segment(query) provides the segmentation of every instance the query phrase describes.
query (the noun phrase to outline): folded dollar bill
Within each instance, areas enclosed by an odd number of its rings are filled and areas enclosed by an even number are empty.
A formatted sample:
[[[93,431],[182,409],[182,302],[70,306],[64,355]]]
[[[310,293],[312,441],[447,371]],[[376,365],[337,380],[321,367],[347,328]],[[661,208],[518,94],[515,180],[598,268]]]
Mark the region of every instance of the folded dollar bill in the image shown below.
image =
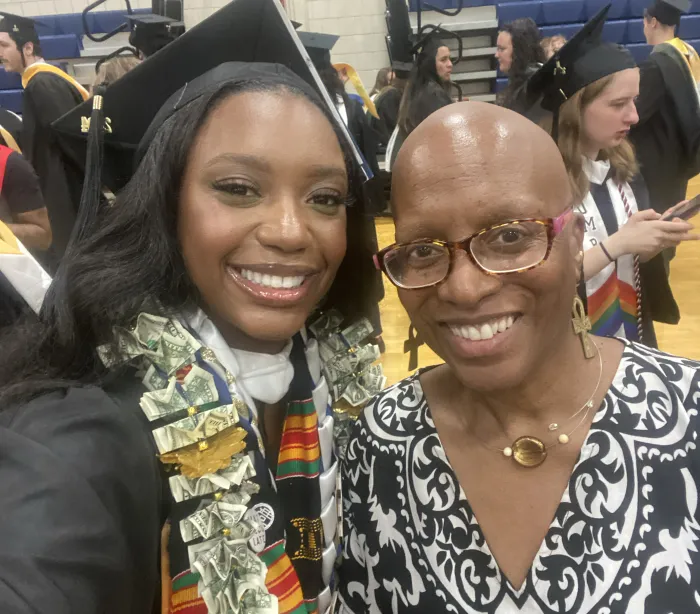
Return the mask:
[[[357,346],[369,337],[373,335],[374,331],[372,324],[367,318],[363,318],[344,329],[341,334],[349,348],[350,347]]]
[[[180,502],[213,493],[220,490],[227,491],[234,487],[245,485],[244,492],[250,494],[255,494],[249,490],[252,488],[259,489],[257,485],[252,482],[245,483],[256,475],[253,463],[248,454],[238,454],[231,459],[231,463],[228,468],[197,478],[189,478],[180,474],[172,476],[169,481],[171,491],[176,502]]]
[[[214,409],[183,418],[163,427],[154,430],[153,434],[158,450],[162,454],[202,441],[238,423],[239,419],[238,413],[233,405],[225,405]]]

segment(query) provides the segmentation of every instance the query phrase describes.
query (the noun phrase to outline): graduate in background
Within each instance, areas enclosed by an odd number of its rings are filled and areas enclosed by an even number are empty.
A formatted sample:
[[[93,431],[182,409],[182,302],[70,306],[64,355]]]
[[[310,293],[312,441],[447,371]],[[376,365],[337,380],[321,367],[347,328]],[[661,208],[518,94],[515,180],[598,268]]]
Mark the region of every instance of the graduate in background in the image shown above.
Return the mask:
[[[21,151],[19,144],[21,139],[22,123],[21,117],[6,109],[0,108],[0,144],[11,148],[16,151]]]
[[[48,209],[53,235],[53,242],[49,259],[45,264],[51,270],[55,269],[65,249],[73,226],[80,197],[82,179],[78,169],[62,163],[50,127],[51,123],[88,98],[89,94],[77,81],[56,67],[45,62],[41,56],[41,46],[33,19],[0,12],[3,18],[0,24],[0,58],[6,71],[19,73],[22,77],[22,84],[24,88],[23,105],[23,126],[20,146],[25,157],[33,166],[39,178],[42,192]]]
[[[130,15],[126,17],[132,23],[132,30],[129,37],[129,43],[138,50],[141,59],[145,59],[151,56],[177,38],[178,28],[175,27],[180,23],[171,18],[155,14],[148,14],[146,15]]]
[[[675,30],[680,23],[681,13],[690,10],[690,0],[655,0],[654,4],[645,11],[644,32],[647,40],[654,48],[648,60],[640,65],[641,74],[640,91],[636,104],[640,122],[631,130],[630,137],[635,147],[642,174],[648,186],[652,208],[661,213],[686,198],[688,179],[700,172],[700,105],[698,95],[698,83],[700,79],[700,59],[694,48],[675,36]]]

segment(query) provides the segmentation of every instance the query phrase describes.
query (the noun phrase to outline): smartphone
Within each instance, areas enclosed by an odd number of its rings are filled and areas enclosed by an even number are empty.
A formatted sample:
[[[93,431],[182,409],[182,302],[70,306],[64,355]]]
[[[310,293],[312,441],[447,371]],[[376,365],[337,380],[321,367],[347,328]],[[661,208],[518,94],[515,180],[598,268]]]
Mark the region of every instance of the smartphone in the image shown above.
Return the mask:
[[[677,218],[686,221],[693,217],[700,212],[700,194],[683,205],[664,215],[661,219],[663,221],[669,221]]]

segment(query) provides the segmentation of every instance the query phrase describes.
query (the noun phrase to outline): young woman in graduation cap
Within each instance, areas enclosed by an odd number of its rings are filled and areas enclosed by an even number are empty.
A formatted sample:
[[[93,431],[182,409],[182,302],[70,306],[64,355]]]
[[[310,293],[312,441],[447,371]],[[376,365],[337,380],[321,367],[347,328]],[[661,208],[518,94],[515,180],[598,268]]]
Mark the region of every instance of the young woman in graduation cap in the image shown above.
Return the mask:
[[[622,47],[601,41],[602,29],[609,7],[605,7],[530,79],[528,90],[530,97],[541,96],[541,107],[553,114],[552,133],[559,146],[579,203],[575,209],[585,217],[584,260],[585,298],[594,333],[605,336],[619,336],[656,347],[653,320],[675,324],[679,321],[679,312],[668,282],[664,250],[696,237],[691,234],[692,226],[680,220],[660,221],[661,215],[650,208],[647,190],[641,178],[633,149],[627,138],[630,128],[639,120],[634,102],[639,93],[639,71],[630,53]]]
[[[305,60],[301,46],[276,0],[236,0],[123,77],[92,102],[91,145],[79,224],[44,305],[40,323],[1,340],[0,385],[0,611],[64,614],[149,614],[159,598],[159,551],[163,521],[170,530],[163,543],[163,611],[195,613],[262,612],[325,612],[330,606],[336,556],[338,440],[347,432],[349,407],[362,404],[385,381],[374,361],[379,355],[363,313],[378,289],[360,200],[359,155]],[[80,149],[80,128],[90,114],[86,103],[57,125],[65,146]],[[98,202],[102,182],[118,194],[111,207]],[[97,176],[100,131],[105,126],[104,175]],[[331,409],[331,391],[347,411]],[[263,62],[278,58],[291,67]]]

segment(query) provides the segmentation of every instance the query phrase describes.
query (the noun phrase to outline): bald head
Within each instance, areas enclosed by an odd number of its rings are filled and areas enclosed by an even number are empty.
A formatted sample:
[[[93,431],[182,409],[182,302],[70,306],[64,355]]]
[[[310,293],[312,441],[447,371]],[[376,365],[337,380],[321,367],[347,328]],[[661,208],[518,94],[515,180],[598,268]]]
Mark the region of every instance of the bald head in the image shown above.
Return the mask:
[[[568,177],[558,148],[549,135],[531,121],[512,111],[488,103],[464,102],[447,106],[431,115],[411,134],[402,147],[393,169],[392,207],[397,220],[414,212],[424,212],[441,204],[458,201],[462,208],[479,209],[483,214],[475,217],[474,223],[480,223],[481,218],[546,217],[556,216],[572,203]]]

